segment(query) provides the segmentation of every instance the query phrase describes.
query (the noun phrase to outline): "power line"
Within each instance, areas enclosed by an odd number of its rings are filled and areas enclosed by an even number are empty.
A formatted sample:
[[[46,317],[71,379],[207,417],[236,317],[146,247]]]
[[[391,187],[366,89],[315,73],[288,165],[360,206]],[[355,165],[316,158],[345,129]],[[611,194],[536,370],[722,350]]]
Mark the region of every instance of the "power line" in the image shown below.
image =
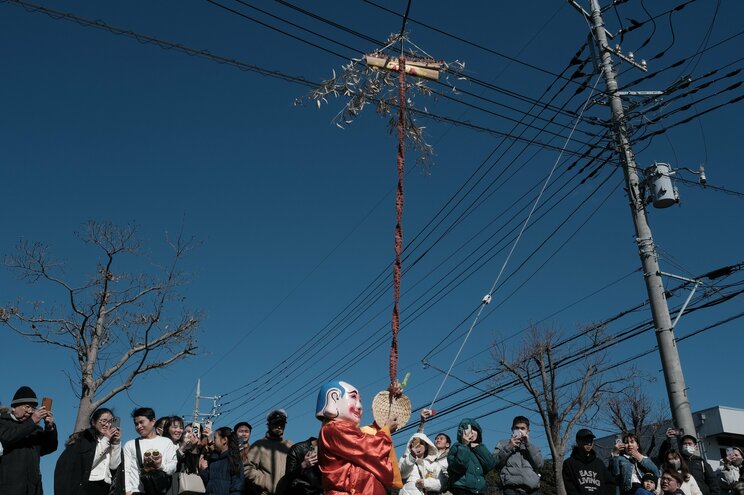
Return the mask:
[[[705,190],[709,189],[715,191],[720,192],[734,196],[744,199],[744,193],[737,191],[718,186],[715,186],[708,183],[703,184],[698,181],[694,181],[675,176],[674,180],[682,183],[696,186],[701,188]]]
[[[548,70],[523,61],[508,55],[467,40],[459,36],[447,32],[443,30],[409,17],[409,22],[416,24],[448,37],[508,60],[512,62],[532,69],[552,76],[558,78],[565,79],[565,77]],[[399,17],[401,16],[394,11],[376,3],[370,0],[362,0],[362,1],[379,9]]]
[[[213,54],[207,50],[191,48],[180,44],[137,33],[131,30],[111,26],[100,20],[89,20],[70,13],[65,13],[30,3],[23,0],[0,0],[0,1],[20,6],[30,12],[36,12],[44,14],[56,20],[60,19],[74,22],[80,25],[104,30],[114,34],[132,38],[140,42],[152,44],[164,49],[178,51],[193,56],[204,58],[220,64],[232,66],[244,71],[254,72],[263,75],[310,87],[316,87],[317,83],[308,80],[302,77],[289,75],[279,71],[265,68],[226,57]]]

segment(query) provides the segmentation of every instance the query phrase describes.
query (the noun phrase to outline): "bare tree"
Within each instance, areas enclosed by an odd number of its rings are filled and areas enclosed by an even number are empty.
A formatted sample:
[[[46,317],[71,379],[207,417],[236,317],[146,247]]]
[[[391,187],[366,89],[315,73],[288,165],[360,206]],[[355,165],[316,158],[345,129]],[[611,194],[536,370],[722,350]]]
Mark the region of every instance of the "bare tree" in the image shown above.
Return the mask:
[[[664,404],[660,401],[652,401],[644,391],[639,383],[635,383],[619,393],[607,399],[606,406],[609,420],[621,433],[634,432],[640,439],[650,442],[644,445],[646,454],[650,454],[654,447],[657,433],[664,423]]]
[[[195,352],[195,334],[202,316],[184,307],[177,290],[187,282],[178,266],[193,244],[193,240],[185,240],[181,237],[170,243],[173,253],[169,265],[156,267],[149,263],[138,269],[131,267],[140,259],[141,247],[135,236],[136,228],[131,225],[123,227],[90,221],[77,236],[84,244],[96,247],[95,270],[75,283],[65,276],[62,265],[49,256],[45,244],[22,242],[14,255],[5,258],[6,265],[17,272],[20,278],[34,284],[46,284],[59,292],[63,304],[49,307],[43,302],[25,302],[0,308],[0,322],[10,329],[34,342],[56,346],[73,354],[76,365],[74,375],[67,375],[80,400],[74,432],[85,428],[93,411],[121,392],[130,388],[137,377],[151,370],[162,368]]]
[[[552,457],[556,491],[558,495],[565,495],[566,491],[562,476],[563,461],[575,424],[596,411],[602,398],[620,387],[632,377],[611,377],[604,371],[606,355],[600,350],[606,342],[602,325],[593,325],[582,329],[577,336],[561,341],[560,333],[554,328],[532,325],[518,348],[509,355],[504,348],[498,345],[492,346],[492,353],[498,365],[496,369],[502,381],[513,380],[524,388],[535,405],[545,429],[547,440]]]

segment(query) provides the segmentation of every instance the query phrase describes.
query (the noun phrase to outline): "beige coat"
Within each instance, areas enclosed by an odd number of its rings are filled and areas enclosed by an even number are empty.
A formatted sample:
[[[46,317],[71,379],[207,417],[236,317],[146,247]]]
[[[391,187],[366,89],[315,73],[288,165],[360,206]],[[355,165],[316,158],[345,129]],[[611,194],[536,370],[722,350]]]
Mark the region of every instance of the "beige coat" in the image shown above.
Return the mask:
[[[257,495],[283,495],[286,489],[284,480],[287,454],[293,442],[286,440],[276,440],[266,437],[252,444],[247,454],[247,461],[244,467],[245,478],[249,493]]]

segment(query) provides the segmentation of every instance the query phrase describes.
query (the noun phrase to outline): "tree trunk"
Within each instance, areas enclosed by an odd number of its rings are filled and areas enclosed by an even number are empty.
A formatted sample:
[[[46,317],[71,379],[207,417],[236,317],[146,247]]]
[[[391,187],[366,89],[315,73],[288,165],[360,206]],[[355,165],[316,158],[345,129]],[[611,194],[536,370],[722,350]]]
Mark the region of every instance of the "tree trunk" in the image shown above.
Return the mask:
[[[86,388],[80,398],[78,411],[75,423],[74,432],[82,431],[90,426],[90,418],[94,412],[93,405],[93,393],[90,389]]]
[[[566,489],[562,475],[562,471],[563,465],[564,460],[562,456],[555,456],[553,464],[554,470],[555,472],[556,490],[557,495],[566,495]]]

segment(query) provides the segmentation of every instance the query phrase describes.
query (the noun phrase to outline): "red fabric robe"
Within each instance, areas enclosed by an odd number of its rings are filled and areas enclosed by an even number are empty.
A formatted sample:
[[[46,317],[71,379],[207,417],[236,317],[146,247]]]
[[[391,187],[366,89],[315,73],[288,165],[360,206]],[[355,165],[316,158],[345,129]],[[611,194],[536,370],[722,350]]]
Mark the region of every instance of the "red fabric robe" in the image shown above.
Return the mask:
[[[386,495],[386,488],[393,484],[393,470],[390,458],[392,442],[388,428],[384,428],[374,435],[369,435],[362,432],[357,425],[349,421],[332,421],[323,425],[320,431],[318,442],[318,465],[322,474],[322,482],[325,495]]]

